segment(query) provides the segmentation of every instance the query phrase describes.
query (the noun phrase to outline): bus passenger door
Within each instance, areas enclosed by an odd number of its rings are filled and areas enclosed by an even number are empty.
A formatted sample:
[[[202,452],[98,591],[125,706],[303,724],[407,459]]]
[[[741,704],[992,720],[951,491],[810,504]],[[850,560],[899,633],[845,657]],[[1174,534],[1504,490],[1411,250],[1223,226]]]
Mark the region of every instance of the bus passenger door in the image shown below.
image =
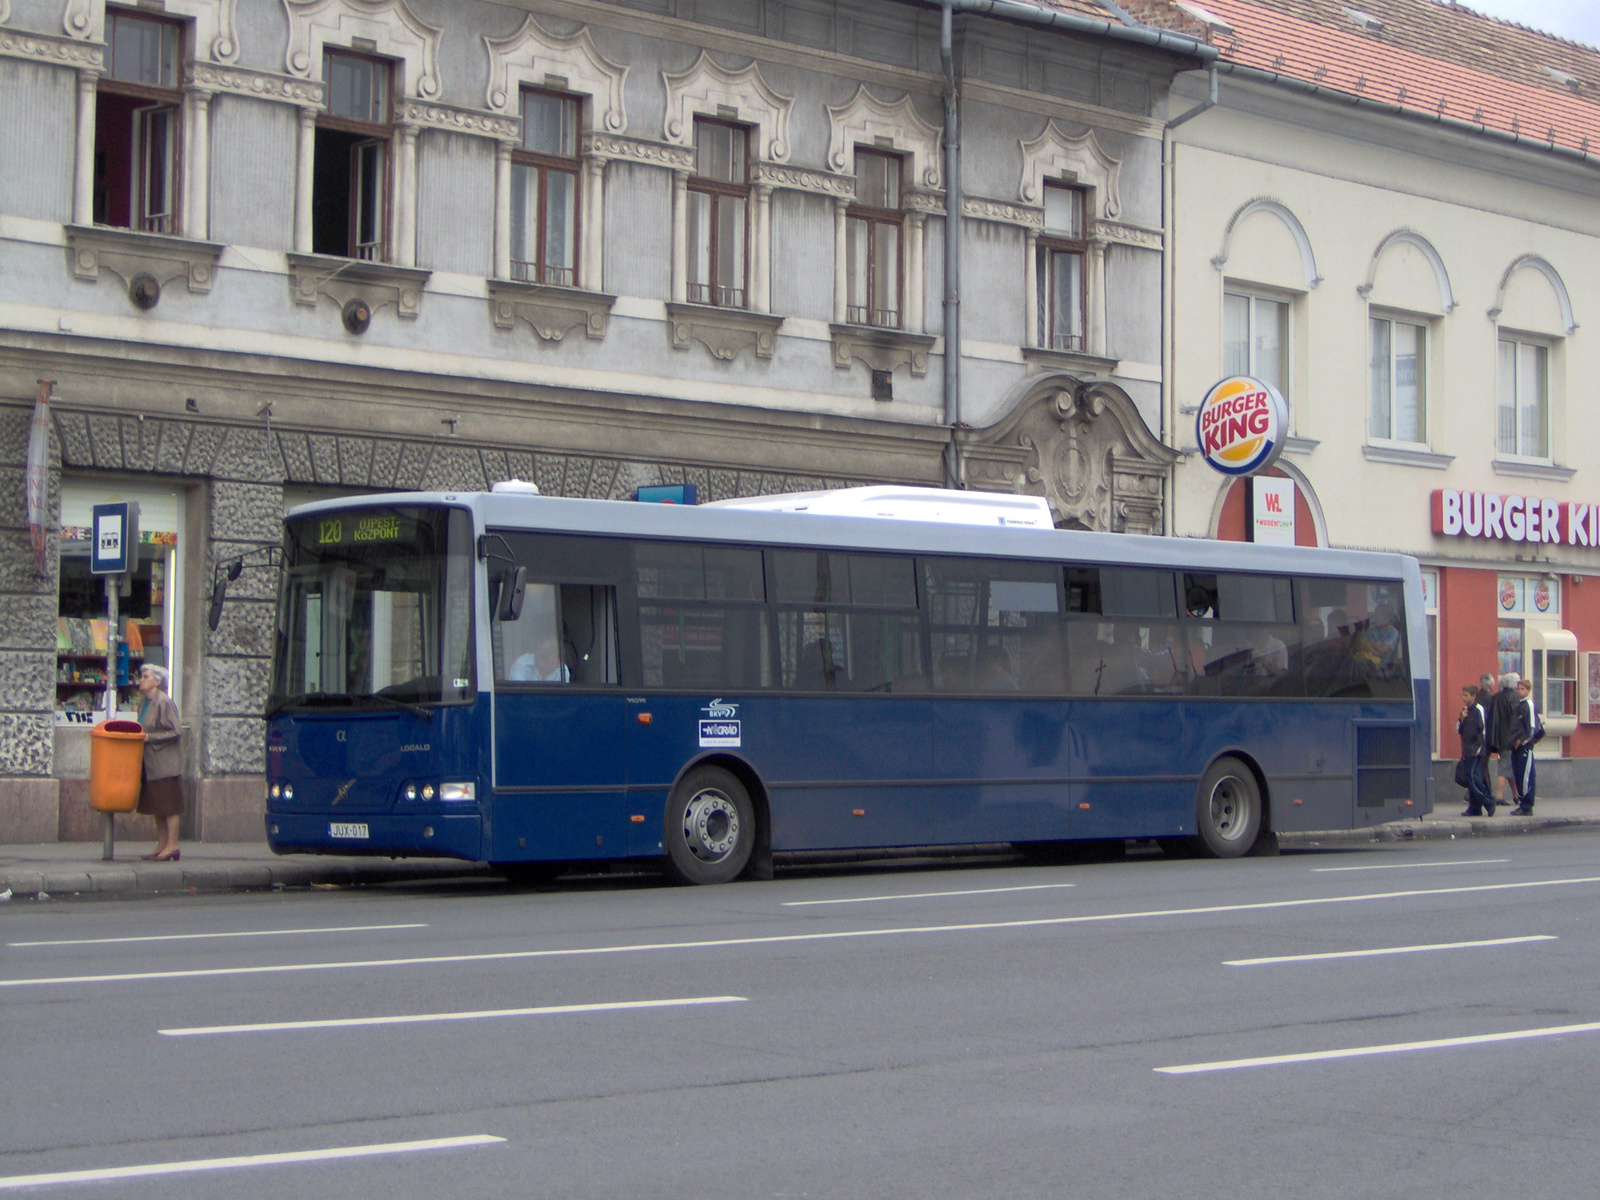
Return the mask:
[[[631,825],[626,808],[623,701],[617,676],[614,587],[528,582],[514,616],[502,601],[492,631],[496,678],[495,729],[496,784],[489,861],[621,858],[627,854]]]

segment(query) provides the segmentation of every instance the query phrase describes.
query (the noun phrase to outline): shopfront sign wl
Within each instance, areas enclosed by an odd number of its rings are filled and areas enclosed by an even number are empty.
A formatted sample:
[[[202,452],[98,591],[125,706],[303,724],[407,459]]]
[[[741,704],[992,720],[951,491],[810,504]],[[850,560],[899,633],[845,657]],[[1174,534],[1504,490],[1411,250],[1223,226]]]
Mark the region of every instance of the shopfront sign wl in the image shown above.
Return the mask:
[[[1545,544],[1600,547],[1600,505],[1558,501],[1530,496],[1438,489],[1432,492],[1432,529],[1439,536]]]

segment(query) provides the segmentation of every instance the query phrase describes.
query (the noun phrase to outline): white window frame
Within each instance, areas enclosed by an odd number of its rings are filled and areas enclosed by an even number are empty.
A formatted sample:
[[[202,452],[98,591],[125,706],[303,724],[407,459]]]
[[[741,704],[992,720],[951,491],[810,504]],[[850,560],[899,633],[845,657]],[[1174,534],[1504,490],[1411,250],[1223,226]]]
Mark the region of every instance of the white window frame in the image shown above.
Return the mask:
[[[1427,448],[1430,443],[1429,390],[1432,373],[1431,363],[1432,323],[1428,318],[1396,310],[1373,308],[1368,312],[1367,341],[1367,440],[1368,444],[1392,446],[1415,450]],[[1395,436],[1395,398],[1397,391],[1393,329],[1397,325],[1411,326],[1420,330],[1419,368],[1421,377],[1418,389],[1418,411],[1419,437],[1413,439]],[[1388,362],[1388,433],[1378,434],[1373,427],[1373,413],[1374,323],[1384,321],[1390,326]]]
[[[1276,380],[1267,380],[1277,386],[1291,414],[1291,428],[1294,424],[1295,404],[1292,383],[1295,354],[1295,296],[1291,293],[1239,283],[1229,282],[1224,284],[1219,349],[1224,357],[1223,372],[1227,372],[1226,357],[1227,301],[1229,297],[1240,297],[1249,301],[1248,317],[1246,373],[1260,378],[1256,341],[1257,303],[1263,301],[1284,305],[1284,315],[1281,339],[1281,376]]]
[[[1555,348],[1554,339],[1502,329],[1497,334],[1495,357],[1495,455],[1497,459],[1543,464],[1553,463],[1552,395]],[[1524,407],[1520,393],[1513,400],[1513,419],[1514,449],[1508,450],[1504,447],[1502,430],[1500,426],[1504,402],[1501,360],[1503,348],[1508,345],[1516,347],[1516,355],[1520,359],[1522,347],[1534,348],[1543,352],[1543,393],[1540,399],[1540,418],[1545,453],[1525,453],[1522,437],[1522,415]],[[1514,380],[1521,373],[1514,370]]]

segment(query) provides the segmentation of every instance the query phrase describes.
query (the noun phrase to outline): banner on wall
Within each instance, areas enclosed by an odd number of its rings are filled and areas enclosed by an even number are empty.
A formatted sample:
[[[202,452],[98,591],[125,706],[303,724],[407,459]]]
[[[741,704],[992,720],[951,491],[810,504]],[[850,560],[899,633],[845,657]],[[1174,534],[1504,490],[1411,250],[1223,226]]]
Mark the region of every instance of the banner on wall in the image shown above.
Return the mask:
[[[1292,546],[1296,544],[1296,490],[1294,481],[1286,477],[1257,475],[1250,480],[1248,526],[1250,540],[1257,543]]]

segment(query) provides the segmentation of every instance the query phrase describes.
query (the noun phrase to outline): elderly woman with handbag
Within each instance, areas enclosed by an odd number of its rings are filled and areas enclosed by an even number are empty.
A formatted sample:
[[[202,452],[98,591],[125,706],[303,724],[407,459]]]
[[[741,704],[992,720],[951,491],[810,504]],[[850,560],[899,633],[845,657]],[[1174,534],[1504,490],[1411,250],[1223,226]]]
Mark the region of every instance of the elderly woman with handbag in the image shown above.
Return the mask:
[[[182,791],[179,713],[174,702],[167,693],[168,672],[160,666],[146,664],[139,673],[138,688],[144,699],[137,718],[145,733],[141,791],[137,811],[155,818],[157,845],[155,852],[141,856],[145,861],[177,861],[181,857],[178,845],[180,819],[184,809]]]

